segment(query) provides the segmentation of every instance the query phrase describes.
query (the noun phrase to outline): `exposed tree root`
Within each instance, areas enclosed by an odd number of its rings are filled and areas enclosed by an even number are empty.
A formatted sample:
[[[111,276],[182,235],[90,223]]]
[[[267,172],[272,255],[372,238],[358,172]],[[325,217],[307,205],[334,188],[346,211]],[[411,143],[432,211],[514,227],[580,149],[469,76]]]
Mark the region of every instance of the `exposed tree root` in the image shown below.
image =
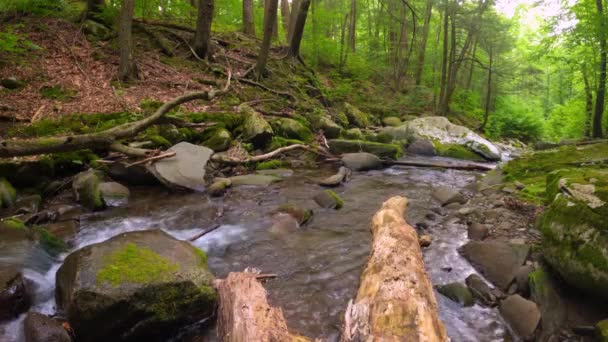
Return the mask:
[[[174,56],[174,48],[169,45],[167,40],[161,34],[154,30],[146,27],[146,25],[139,22],[136,22],[138,28],[148,35],[158,46],[164,54],[171,57]]]

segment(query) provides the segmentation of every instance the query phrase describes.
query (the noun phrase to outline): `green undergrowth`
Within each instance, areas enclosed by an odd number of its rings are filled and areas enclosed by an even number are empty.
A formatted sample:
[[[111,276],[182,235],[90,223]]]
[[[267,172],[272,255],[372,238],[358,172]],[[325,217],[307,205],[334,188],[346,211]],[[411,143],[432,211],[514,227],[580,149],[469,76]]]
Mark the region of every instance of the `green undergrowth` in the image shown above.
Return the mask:
[[[285,161],[279,160],[273,159],[275,160],[271,160],[260,162],[259,162],[255,165],[255,169],[258,170],[278,169],[285,166],[287,164]]]

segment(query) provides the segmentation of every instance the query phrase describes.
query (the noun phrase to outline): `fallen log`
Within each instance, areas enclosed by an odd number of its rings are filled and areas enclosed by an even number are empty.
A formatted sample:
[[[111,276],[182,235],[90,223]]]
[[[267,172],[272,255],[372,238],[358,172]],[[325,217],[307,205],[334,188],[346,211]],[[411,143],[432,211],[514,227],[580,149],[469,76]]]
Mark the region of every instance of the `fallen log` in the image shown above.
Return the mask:
[[[273,342],[296,341],[310,341],[306,338],[289,333],[281,308],[271,307],[268,303],[265,290],[258,280],[258,274],[251,272],[238,272],[236,273],[229,273],[225,280],[216,280],[216,288],[218,292],[219,307],[218,312],[218,335],[225,342],[237,342],[260,341]]]
[[[437,304],[432,285],[426,273],[416,231],[404,221],[404,215],[408,201],[403,197],[393,197],[385,202],[382,207],[373,217],[371,228],[373,239],[372,249],[366,266],[361,277],[360,286],[355,299],[350,301],[346,310],[342,342],[360,341],[423,341],[427,342],[448,341],[445,329],[438,316]]]
[[[490,171],[495,169],[495,165],[488,165],[477,163],[455,163],[455,164],[436,161],[425,161],[403,160],[383,160],[383,164],[387,166],[402,166],[425,167],[429,167],[442,168],[462,170],[483,171]]]

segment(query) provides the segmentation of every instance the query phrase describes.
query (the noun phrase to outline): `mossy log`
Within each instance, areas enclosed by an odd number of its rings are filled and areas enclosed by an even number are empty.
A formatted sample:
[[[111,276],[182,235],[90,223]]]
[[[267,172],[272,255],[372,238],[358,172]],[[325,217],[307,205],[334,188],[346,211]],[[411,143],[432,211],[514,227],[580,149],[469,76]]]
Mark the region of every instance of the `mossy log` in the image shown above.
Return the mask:
[[[229,273],[225,280],[216,280],[216,286],[219,298],[218,321],[218,333],[224,342],[267,341],[272,342],[295,341],[310,341],[306,338],[289,333],[285,319],[280,308],[271,307],[268,303],[265,290],[257,278],[257,274],[248,272],[239,272],[235,273]]]
[[[438,316],[437,304],[432,285],[426,273],[416,231],[404,221],[404,216],[408,201],[405,197],[393,197],[385,202],[373,218],[371,228],[373,239],[371,254],[361,277],[360,286],[355,300],[349,302],[345,315],[345,321],[342,342],[359,341],[423,341],[427,342],[448,341],[446,331]]]

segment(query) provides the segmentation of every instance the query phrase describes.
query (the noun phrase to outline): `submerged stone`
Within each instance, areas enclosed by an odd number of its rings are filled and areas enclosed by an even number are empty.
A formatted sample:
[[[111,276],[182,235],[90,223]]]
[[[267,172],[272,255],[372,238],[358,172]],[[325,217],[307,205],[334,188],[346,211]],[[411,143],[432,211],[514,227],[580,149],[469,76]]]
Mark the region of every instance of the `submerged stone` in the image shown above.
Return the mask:
[[[258,174],[250,174],[248,175],[243,175],[231,177],[229,178],[233,186],[267,186],[273,183],[281,181],[281,178],[275,176]]]
[[[337,210],[343,207],[344,203],[340,196],[332,190],[327,189],[316,195],[313,199],[321,208],[335,209]]]
[[[451,300],[465,307],[474,305],[475,301],[471,292],[467,287],[468,286],[458,282],[437,286],[437,291]]]

